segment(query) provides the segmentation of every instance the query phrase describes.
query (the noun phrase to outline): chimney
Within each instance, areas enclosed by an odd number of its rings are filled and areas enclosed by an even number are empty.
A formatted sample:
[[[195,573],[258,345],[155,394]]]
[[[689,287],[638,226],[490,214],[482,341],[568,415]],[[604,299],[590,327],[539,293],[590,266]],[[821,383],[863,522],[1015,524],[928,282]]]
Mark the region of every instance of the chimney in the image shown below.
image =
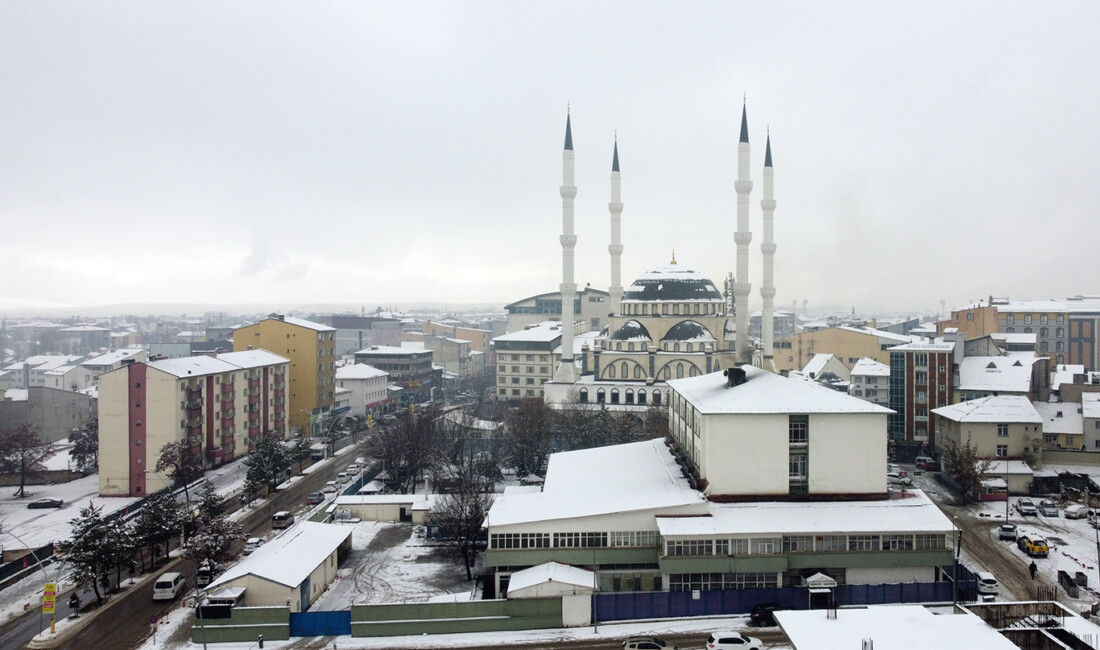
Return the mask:
[[[726,388],[734,387],[746,383],[747,379],[746,373],[744,369],[740,367],[734,367],[723,370],[723,374],[727,377]]]

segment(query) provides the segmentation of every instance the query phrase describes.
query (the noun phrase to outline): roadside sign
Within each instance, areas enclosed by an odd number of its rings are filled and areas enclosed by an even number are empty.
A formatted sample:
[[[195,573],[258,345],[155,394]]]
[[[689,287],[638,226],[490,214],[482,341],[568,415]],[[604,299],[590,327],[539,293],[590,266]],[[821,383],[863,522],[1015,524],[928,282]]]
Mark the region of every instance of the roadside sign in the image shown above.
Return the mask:
[[[157,623],[157,618],[156,616],[152,616],[150,619],[150,624],[152,625],[156,625]]]
[[[57,583],[45,583],[44,587],[43,604],[43,613],[48,613],[53,614],[55,611],[55,603],[57,592]]]

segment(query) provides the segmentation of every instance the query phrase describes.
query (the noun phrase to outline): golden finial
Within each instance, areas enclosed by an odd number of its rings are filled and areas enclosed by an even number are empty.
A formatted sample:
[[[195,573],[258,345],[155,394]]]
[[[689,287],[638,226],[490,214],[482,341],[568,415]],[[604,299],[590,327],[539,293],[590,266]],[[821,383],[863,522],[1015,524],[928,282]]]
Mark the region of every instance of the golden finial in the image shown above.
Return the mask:
[[[675,265],[677,264],[675,256],[675,249],[673,249],[672,252],[672,258],[670,263],[671,265]]]

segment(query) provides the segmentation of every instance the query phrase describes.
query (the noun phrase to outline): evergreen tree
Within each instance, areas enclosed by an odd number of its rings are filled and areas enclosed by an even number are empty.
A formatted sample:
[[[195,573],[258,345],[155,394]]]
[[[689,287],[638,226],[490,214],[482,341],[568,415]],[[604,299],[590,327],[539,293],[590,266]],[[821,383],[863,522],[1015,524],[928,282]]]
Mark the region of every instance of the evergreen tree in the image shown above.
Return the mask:
[[[108,573],[113,566],[112,537],[110,527],[101,517],[102,507],[90,505],[81,509],[79,517],[69,521],[72,528],[72,544],[66,559],[72,570],[72,576],[78,588],[92,587],[98,603],[102,602],[99,579]]]
[[[163,546],[165,559],[169,558],[169,542],[172,537],[179,535],[183,528],[185,517],[183,507],[170,493],[163,491],[150,496],[136,519],[134,533],[138,544],[147,545],[152,564],[157,561],[155,549],[158,544]]]
[[[98,419],[92,419],[70,430],[68,441],[73,445],[69,452],[79,469],[98,466],[99,438]]]
[[[257,444],[256,449],[245,458],[244,462],[247,467],[247,479],[256,485],[266,486],[269,492],[274,491],[277,485],[283,481],[287,471],[292,463],[291,452],[282,442],[272,437],[265,437]]]
[[[228,563],[233,558],[233,549],[248,537],[239,523],[225,516],[220,515],[209,518],[200,517],[196,533],[192,536],[183,556],[193,561],[196,567],[206,565],[213,570]]]
[[[203,480],[198,497],[197,512],[198,519],[214,519],[222,513],[223,505],[223,500],[212,483],[208,480]]]

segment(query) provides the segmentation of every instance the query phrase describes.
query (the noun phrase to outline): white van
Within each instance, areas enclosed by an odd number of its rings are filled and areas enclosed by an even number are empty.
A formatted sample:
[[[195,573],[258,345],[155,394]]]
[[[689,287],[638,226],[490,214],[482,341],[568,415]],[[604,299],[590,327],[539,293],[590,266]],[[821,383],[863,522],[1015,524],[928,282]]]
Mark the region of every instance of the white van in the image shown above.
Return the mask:
[[[272,529],[283,529],[288,528],[295,522],[294,515],[288,511],[280,511],[273,514],[272,519]]]
[[[997,594],[999,589],[998,582],[992,573],[981,571],[976,573],[977,585],[978,594]]]
[[[182,573],[174,572],[167,572],[158,577],[154,584],[153,595],[153,600],[172,600],[176,599],[186,586],[185,578]]]

